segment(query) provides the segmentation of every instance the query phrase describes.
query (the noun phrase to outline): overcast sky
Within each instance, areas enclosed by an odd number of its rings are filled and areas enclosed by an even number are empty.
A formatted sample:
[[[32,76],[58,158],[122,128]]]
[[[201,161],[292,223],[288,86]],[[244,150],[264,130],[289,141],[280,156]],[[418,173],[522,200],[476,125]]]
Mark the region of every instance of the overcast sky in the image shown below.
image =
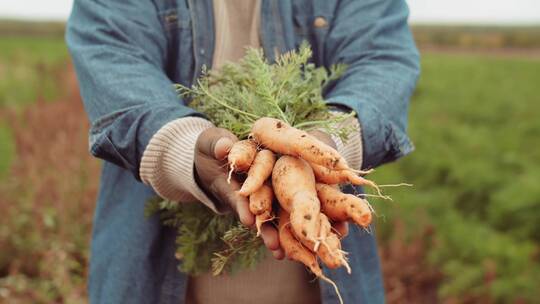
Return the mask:
[[[540,24],[540,0],[408,0],[411,11],[411,22],[416,23],[449,23],[512,24]],[[0,18],[17,18],[35,20],[66,20],[73,0],[0,0]]]

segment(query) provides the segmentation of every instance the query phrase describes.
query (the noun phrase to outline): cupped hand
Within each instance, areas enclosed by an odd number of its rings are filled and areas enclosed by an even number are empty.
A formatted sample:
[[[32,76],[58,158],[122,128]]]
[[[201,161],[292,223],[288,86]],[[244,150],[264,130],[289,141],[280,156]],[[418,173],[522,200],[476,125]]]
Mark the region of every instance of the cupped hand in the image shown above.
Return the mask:
[[[236,136],[226,129],[214,127],[206,130],[200,134],[196,143],[194,159],[195,171],[198,181],[199,186],[210,196],[221,209],[231,209],[236,213],[241,223],[249,227],[253,227],[255,222],[255,217],[249,210],[249,202],[248,198],[242,196],[237,193],[241,186],[241,181],[234,176],[228,183],[228,170],[227,155],[233,144],[238,140]],[[261,229],[261,236],[266,247],[271,250],[274,257],[278,259],[283,259],[284,255],[279,243],[278,231],[272,223],[264,223]]]

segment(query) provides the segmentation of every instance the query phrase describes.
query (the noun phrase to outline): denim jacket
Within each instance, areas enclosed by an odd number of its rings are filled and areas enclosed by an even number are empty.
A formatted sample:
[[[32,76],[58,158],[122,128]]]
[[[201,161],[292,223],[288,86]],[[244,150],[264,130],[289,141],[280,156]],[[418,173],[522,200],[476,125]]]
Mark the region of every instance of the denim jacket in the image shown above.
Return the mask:
[[[157,217],[146,219],[143,215],[145,201],[155,194],[152,189],[141,183],[138,174],[142,154],[152,135],[169,121],[186,116],[204,116],[190,108],[175,93],[173,83],[190,86],[199,76],[202,66],[211,66],[214,44],[214,32],[212,0],[76,0],[68,22],[66,40],[76,68],[85,107],[91,123],[89,139],[90,153],[104,160],[99,196],[95,213],[90,266],[89,291],[91,303],[183,303],[188,278],[178,271],[174,253],[174,231],[161,226]],[[419,57],[407,25],[408,10],[403,0],[262,0],[260,41],[267,57],[271,61],[277,55],[298,47],[304,39],[312,45],[314,63],[321,66],[343,63],[348,65],[347,72],[324,93],[329,103],[355,110],[362,128],[364,168],[373,167],[396,159],[412,151],[413,147],[406,134],[408,103],[419,73]],[[383,303],[384,297],[380,267],[374,235],[352,226],[349,236],[343,240],[344,250],[348,251],[353,272],[349,276],[343,269],[334,270],[324,269],[325,274],[337,283],[346,303]],[[320,283],[323,303],[338,303],[333,290],[328,284]]]

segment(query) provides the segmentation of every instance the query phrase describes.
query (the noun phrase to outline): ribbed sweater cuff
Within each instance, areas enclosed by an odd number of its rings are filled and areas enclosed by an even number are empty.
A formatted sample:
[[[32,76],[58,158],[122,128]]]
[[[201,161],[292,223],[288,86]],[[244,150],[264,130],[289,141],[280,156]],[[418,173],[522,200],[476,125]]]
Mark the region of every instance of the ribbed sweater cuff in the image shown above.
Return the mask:
[[[196,117],[185,117],[170,122],[157,131],[151,139],[144,152],[142,157],[140,169],[141,180],[146,184],[152,187],[157,194],[166,199],[181,202],[193,202],[197,201],[201,202],[216,212],[218,212],[213,202],[199,187],[196,182],[194,174],[194,154],[195,146],[198,136],[205,130],[213,126],[212,123],[204,119]]]
[[[345,158],[349,166],[353,169],[360,170],[362,166],[362,143],[361,130],[359,122],[356,117],[352,117],[336,125],[339,128],[352,128],[352,131],[345,143],[338,136],[332,135],[332,138],[336,144],[338,152]]]

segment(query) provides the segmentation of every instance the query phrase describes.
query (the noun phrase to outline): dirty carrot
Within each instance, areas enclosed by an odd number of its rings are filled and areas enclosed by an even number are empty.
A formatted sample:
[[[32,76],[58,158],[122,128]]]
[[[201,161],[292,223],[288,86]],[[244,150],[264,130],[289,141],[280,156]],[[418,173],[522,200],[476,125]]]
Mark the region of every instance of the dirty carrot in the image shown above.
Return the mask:
[[[276,158],[273,152],[267,149],[263,149],[257,153],[250,167],[248,172],[247,177],[243,183],[241,189],[237,192],[243,196],[248,196],[259,189],[268,178],[271,174],[276,160]]]
[[[263,223],[272,219],[271,213],[272,211],[272,203],[274,195],[271,187],[267,185],[263,185],[256,191],[250,195],[249,200],[249,206],[250,212],[256,215],[256,223],[257,235],[260,235],[261,227]]]
[[[227,157],[230,168],[228,181],[230,182],[232,172],[243,172],[247,171],[250,167],[256,155],[257,151],[257,147],[256,143],[251,140],[242,140],[233,144],[229,152]]]
[[[315,254],[307,248],[302,245],[295,237],[290,226],[290,221],[289,214],[281,208],[279,215],[279,237],[281,246],[287,258],[301,263],[308,267],[312,273],[319,278],[327,282],[333,286],[339,299],[339,303],[343,304],[343,301],[337,285],[323,274],[321,269],[317,261]]]
[[[377,185],[372,181],[364,178],[360,176],[356,173],[350,170],[333,170],[317,164],[310,163],[317,181],[322,183],[329,184],[337,184],[350,183],[355,185],[364,186],[368,186],[378,189]],[[372,172],[370,171],[359,171],[365,174]]]
[[[291,222],[292,228],[296,235],[302,239],[309,241],[317,242],[319,238],[319,226],[320,204],[315,187],[315,180],[312,169],[307,162],[299,158],[284,155],[277,160],[272,173],[272,184],[275,195],[279,202],[281,207],[290,213]]]
[[[346,194],[332,186],[320,183],[319,182],[316,186],[318,196],[320,200],[322,212],[328,216],[331,220],[342,221],[350,220],[363,227],[368,227],[372,220],[372,212],[368,203],[363,199],[351,194]]]
[[[340,170],[349,168],[345,159],[333,148],[304,131],[297,129],[278,119],[264,117],[257,120],[252,126],[251,135],[256,142],[277,153],[300,157],[309,162],[321,165],[328,168]]]

